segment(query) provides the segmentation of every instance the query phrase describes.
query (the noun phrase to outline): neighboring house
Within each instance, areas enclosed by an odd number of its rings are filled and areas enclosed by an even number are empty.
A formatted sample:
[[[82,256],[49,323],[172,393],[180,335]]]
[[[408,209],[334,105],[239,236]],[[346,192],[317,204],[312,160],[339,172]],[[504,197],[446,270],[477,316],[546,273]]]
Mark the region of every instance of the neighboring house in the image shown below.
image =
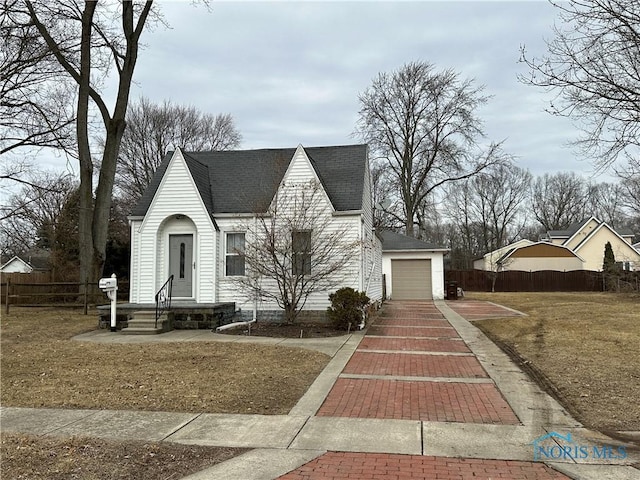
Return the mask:
[[[625,270],[640,270],[640,253],[632,246],[633,232],[625,230],[616,231],[605,222],[600,221],[593,216],[574,224],[565,230],[547,231],[541,242],[518,246],[503,254],[498,261],[501,270],[522,270],[527,271],[556,270],[560,271],[581,270],[602,271],[605,246],[607,242],[611,243],[616,262],[620,263]]]
[[[437,246],[403,235],[389,231],[381,231],[380,235],[382,239],[382,271],[385,277],[386,296],[394,300],[413,300],[444,299],[444,274],[443,259],[444,255],[449,249]]]
[[[605,222],[602,222],[592,216],[571,226],[567,230],[547,232],[546,240],[554,244],[565,246],[584,259],[582,269],[596,271],[602,270],[605,246],[607,242],[611,243],[616,262],[622,263],[624,270],[640,270],[640,253],[632,247],[631,243],[634,235],[632,231],[624,230],[616,231]]]
[[[530,245],[534,243],[532,240],[523,239],[488,253],[483,256],[482,258],[474,260],[473,265],[475,270],[498,271],[500,266],[499,260],[503,258],[507,254],[513,250],[520,247]]]
[[[339,273],[340,285],[330,291],[321,291],[311,295],[304,306],[305,310],[324,311],[329,304],[328,295],[341,286],[347,286],[367,293],[373,300],[382,300],[382,251],[380,239],[373,230],[372,188],[366,144],[347,146],[210,152],[189,153],[177,150],[168,154],[159,167],[150,185],[129,218],[131,230],[130,302],[134,304],[154,303],[154,296],[170,275],[174,275],[173,294],[174,301],[201,304],[233,302],[242,309],[251,310],[254,304],[238,287],[237,276],[245,275],[244,260],[235,246],[249,242],[246,226],[264,215],[286,186],[317,182],[323,190],[324,208],[322,215],[327,215],[332,225],[347,226],[346,236],[358,243],[357,251]],[[276,303],[262,302],[257,308],[261,311],[278,311]]]
[[[497,271],[504,271],[508,270],[517,271],[538,271],[551,270],[562,271],[583,270],[584,260],[569,248],[562,245],[556,245],[546,242],[542,242],[533,243],[513,248],[497,261],[499,267]]]
[[[14,256],[0,267],[0,273],[31,273],[34,269],[28,262],[17,256]]]

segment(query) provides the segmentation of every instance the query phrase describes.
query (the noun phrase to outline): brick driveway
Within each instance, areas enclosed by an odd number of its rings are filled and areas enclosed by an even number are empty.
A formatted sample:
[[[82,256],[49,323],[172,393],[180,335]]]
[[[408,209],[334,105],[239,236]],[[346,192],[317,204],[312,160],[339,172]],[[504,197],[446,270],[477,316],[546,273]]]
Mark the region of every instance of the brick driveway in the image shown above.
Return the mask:
[[[497,424],[518,424],[519,420],[457,332],[433,303],[387,303],[382,315],[372,325],[318,412],[317,416],[484,423]]]
[[[505,307],[488,302],[476,300],[466,300],[462,301],[456,301],[448,302],[448,306],[457,313],[462,316],[467,320],[471,321],[489,318],[510,317],[521,315],[524,315],[522,313]]]
[[[383,454],[328,452],[294,471],[281,477],[280,480],[414,480],[418,479],[463,480],[473,479],[484,480],[496,479],[515,480],[570,480],[570,478],[540,463],[516,461],[450,458],[426,456]]]
[[[479,362],[451,325],[432,303],[393,302],[386,305],[383,312],[369,329],[316,415],[328,417],[371,418],[511,425],[519,424],[519,420]],[[487,479],[524,479],[535,480],[570,479],[564,475],[543,464],[533,462],[389,454],[329,452],[279,478],[283,480],[309,480],[440,479],[444,480]],[[495,313],[495,306],[483,307],[465,311],[474,317]]]
[[[412,352],[390,354],[386,353],[363,351],[356,351],[342,373],[355,374],[427,377],[457,377],[476,378],[487,377],[486,373],[476,358],[471,354],[453,356],[449,354],[443,355],[431,355]]]

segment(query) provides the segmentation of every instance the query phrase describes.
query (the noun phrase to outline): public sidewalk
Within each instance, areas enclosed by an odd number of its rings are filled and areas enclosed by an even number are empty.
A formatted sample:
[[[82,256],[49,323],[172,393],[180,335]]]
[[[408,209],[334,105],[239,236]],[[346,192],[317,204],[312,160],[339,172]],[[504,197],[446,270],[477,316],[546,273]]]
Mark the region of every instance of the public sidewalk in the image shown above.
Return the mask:
[[[190,331],[173,332],[151,337],[124,336],[108,332],[93,333],[77,339],[84,341],[251,341],[319,349],[333,358],[289,415],[269,416],[116,411],[0,408],[1,430],[43,435],[83,435],[124,440],[167,441],[192,444],[252,448],[250,452],[190,476],[189,480],[222,479],[321,479],[426,478],[461,479],[470,478],[583,479],[638,479],[640,471],[629,465],[640,462],[640,455],[633,451],[620,463],[598,459],[533,462],[535,440],[552,432],[571,435],[577,445],[625,445],[584,428],[525,376],[493,343],[443,301],[429,302],[390,302],[385,307],[382,314],[367,331],[332,339],[290,340],[237,337]],[[450,303],[465,315],[511,315],[515,313],[484,302],[474,309],[471,302]]]

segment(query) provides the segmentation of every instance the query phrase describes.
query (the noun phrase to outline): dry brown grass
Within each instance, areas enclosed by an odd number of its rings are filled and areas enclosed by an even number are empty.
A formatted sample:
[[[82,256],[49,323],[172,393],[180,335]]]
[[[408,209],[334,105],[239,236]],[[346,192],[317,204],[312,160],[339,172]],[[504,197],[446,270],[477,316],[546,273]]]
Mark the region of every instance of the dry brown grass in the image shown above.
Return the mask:
[[[286,414],[304,393],[330,358],[318,352],[280,347],[215,343],[187,343],[130,345],[106,345],[75,342],[70,337],[97,328],[97,314],[86,316],[77,311],[66,309],[38,309],[13,307],[9,316],[3,314],[0,324],[1,352],[0,360],[1,384],[0,402],[3,406],[116,409],[228,413]],[[2,478],[59,479],[170,479],[179,478],[237,455],[246,450],[238,449],[135,442],[112,442],[98,439],[52,438],[3,434],[0,449],[2,460]]]
[[[286,414],[303,394],[329,360],[328,356],[318,352],[292,348],[252,345],[240,345],[214,342],[129,344],[114,345],[83,343],[70,340],[71,336],[96,328],[96,315],[85,316],[77,311],[58,309],[13,308],[9,316],[3,316],[0,328],[2,341],[1,364],[1,403],[5,406],[74,408],[229,413]]]
[[[580,421],[587,426],[603,431],[626,430],[640,430],[640,296],[636,294],[590,293],[474,293],[467,295],[471,298],[492,301],[527,313],[527,317],[485,320],[474,323],[491,338],[506,345],[545,376],[553,385],[564,406]]]
[[[107,480],[111,479],[140,480],[177,479],[224,461],[246,451],[242,449],[180,445],[167,443],[119,442],[87,438],[78,438],[64,439],[50,437],[46,438],[18,435],[3,435],[0,447],[2,454],[2,478],[10,479],[51,480]]]

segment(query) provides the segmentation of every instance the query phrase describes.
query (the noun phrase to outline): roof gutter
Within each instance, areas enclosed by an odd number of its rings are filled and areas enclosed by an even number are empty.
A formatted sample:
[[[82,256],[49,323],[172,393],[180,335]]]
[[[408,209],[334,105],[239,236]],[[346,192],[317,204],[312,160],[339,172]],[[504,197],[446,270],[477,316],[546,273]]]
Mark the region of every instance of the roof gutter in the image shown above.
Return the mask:
[[[434,252],[448,252],[452,249],[446,248],[421,249],[384,249],[384,247],[383,246],[382,252],[384,253],[388,252],[407,253],[413,253]]]
[[[334,216],[349,216],[358,215],[362,214],[362,210],[348,210],[344,211],[335,211],[331,214]]]

